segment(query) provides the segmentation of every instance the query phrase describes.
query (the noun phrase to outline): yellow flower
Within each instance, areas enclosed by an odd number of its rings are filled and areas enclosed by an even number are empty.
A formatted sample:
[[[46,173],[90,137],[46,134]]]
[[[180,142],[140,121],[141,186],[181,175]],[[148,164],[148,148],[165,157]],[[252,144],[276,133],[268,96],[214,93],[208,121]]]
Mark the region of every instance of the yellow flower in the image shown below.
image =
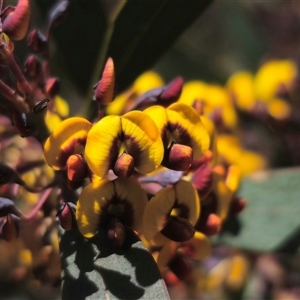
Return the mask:
[[[100,228],[108,230],[109,223],[116,219],[123,225],[132,229],[138,232],[142,232],[142,221],[144,210],[148,202],[146,193],[135,179],[131,178],[118,178],[112,181],[110,181],[105,179],[96,181],[90,184],[83,189],[79,197],[76,210],[76,215],[79,231],[87,238],[93,237]]]
[[[165,151],[165,155],[163,163],[166,167],[173,168],[176,170],[183,170],[185,169],[176,168],[176,163],[180,163],[187,156],[191,154],[191,161],[199,158],[203,156],[209,148],[210,144],[210,139],[208,133],[203,124],[199,116],[193,108],[183,103],[178,103],[178,102],[171,105],[166,109],[157,105],[147,108],[144,112],[152,118],[156,124],[160,132],[163,142]],[[174,144],[177,145],[188,146],[191,150],[188,154],[184,153],[189,149],[182,147],[183,151],[179,153],[175,153],[178,157],[172,157],[172,148]],[[172,158],[174,158],[177,162],[172,165]]]
[[[78,117],[74,117],[65,120],[58,125],[55,129],[50,135],[45,144],[44,149],[44,156],[47,164],[55,170],[62,170],[66,169],[66,164],[69,157],[73,154],[78,154],[82,153],[86,142],[87,135],[92,126],[90,122],[83,118]]]
[[[189,240],[194,235],[195,231],[193,227],[197,221],[200,214],[200,201],[196,189],[188,181],[181,180],[172,187],[166,187],[160,190],[149,202],[146,207],[143,220],[144,228],[143,234],[148,241],[152,240],[156,243],[160,244],[164,244],[165,240],[162,235],[171,240],[179,242]]]
[[[89,132],[87,137],[87,141],[85,149],[85,158],[91,170],[100,177],[106,176],[111,167],[115,173],[123,172],[122,168],[128,168],[128,177],[132,174],[133,168],[138,172],[143,174],[151,172],[159,166],[163,157],[163,146],[159,132],[154,122],[149,116],[142,112],[138,111],[132,111],[122,116],[109,116],[105,117],[95,124]],[[121,163],[117,162],[120,158]]]

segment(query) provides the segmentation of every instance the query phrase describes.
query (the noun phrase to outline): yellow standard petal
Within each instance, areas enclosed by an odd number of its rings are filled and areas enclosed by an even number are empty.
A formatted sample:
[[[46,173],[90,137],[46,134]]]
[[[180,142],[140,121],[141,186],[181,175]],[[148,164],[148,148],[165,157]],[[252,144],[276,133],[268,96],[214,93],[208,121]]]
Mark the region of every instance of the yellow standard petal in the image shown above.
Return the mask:
[[[159,131],[153,120],[146,114],[142,112],[138,111],[132,111],[122,116],[122,130],[125,137],[124,143],[125,151],[131,155],[134,159],[134,165],[136,170],[141,173],[148,173],[153,171],[160,165],[163,158],[164,151],[162,142]]]
[[[101,219],[101,210],[103,211],[108,210],[109,202],[113,197],[115,192],[113,182],[108,180],[101,180],[92,183],[85,187],[82,191],[79,197],[76,208],[76,217],[79,230],[86,238],[90,238],[94,236],[100,227],[101,223],[105,221],[105,216]]]
[[[46,161],[49,166],[56,170],[66,169],[66,162],[70,155],[74,154],[78,154],[82,152],[86,142],[86,138],[88,133],[92,126],[90,122],[83,118],[78,117],[74,117],[65,120],[59,124],[51,134],[47,140],[44,147],[44,156]]]
[[[117,116],[107,116],[102,119],[92,127],[87,137],[87,141],[85,149],[85,158],[87,162],[89,167],[96,175],[100,177],[104,177],[112,166],[112,163],[115,162],[119,154],[119,145],[121,144],[120,139],[122,131],[121,124],[121,117]]]
[[[209,148],[210,144],[210,140],[209,135],[201,120],[199,116],[195,110],[189,106],[185,104],[177,102],[171,105],[167,108],[167,112],[169,123],[172,123],[175,129],[172,133],[175,137],[175,141],[181,144],[186,144],[185,141],[187,134],[190,138],[190,145],[193,150],[193,159],[197,159],[204,155]]]
[[[190,182],[184,181],[185,180],[180,180],[175,186],[175,191],[177,203],[177,205],[181,206],[182,205],[188,208],[188,219],[192,225],[195,225],[200,215],[200,200],[197,191]]]
[[[163,229],[168,219],[169,214],[173,207],[175,203],[175,190],[171,187],[167,187],[160,190],[148,203],[145,209],[143,220],[143,233],[146,239],[149,241],[159,232]]]
[[[116,180],[110,181],[106,179],[94,182],[85,187],[79,197],[76,210],[76,217],[79,230],[85,237],[89,238],[94,236],[101,226],[106,226],[112,219],[117,218],[122,224],[135,230],[141,233],[142,227],[142,223],[143,213],[148,202],[146,194],[137,181],[132,178],[117,178]]]

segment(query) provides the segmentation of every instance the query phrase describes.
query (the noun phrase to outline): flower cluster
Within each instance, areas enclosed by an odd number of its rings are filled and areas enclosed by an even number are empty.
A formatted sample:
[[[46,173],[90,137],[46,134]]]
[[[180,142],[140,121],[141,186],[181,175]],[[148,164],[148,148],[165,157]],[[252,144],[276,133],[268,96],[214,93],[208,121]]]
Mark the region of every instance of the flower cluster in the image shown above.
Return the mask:
[[[69,113],[67,102],[59,96],[59,80],[50,74],[48,44],[52,28],[62,22],[68,8],[63,6],[53,14],[47,32],[31,31],[28,35],[30,16],[29,0],[20,0],[17,7],[9,11],[5,10],[1,12],[2,31],[0,35],[0,70],[1,117],[0,179],[1,189],[0,208],[1,238],[14,243],[21,232],[21,239],[25,240],[22,228],[31,221],[35,221],[39,237],[53,234],[53,222],[56,217],[63,230],[78,230],[87,239],[93,238],[100,230],[105,232],[110,242],[116,249],[122,248],[127,237],[126,232],[131,229],[146,245],[153,254],[162,273],[173,272],[180,280],[189,280],[194,273],[193,260],[202,260],[210,254],[211,244],[209,237],[220,232],[225,221],[231,216],[240,212],[245,207],[245,200],[236,196],[242,176],[266,167],[271,162],[257,152],[244,147],[238,124],[244,114],[263,120],[270,118],[278,125],[292,117],[294,95],[298,88],[296,65],[290,61],[272,61],[263,65],[255,76],[247,72],[240,72],[232,76],[224,87],[199,81],[185,83],[180,76],[165,85],[160,76],[152,72],[143,73],[123,94],[115,95],[115,70],[113,58],[108,58],[99,81],[94,87],[93,101],[98,105],[97,116],[89,119],[81,116],[68,117]],[[27,35],[28,46],[33,53],[28,58],[22,71],[14,58],[14,40],[22,39]],[[45,251],[45,246],[52,253],[57,252],[57,241],[53,240],[25,253]],[[49,256],[43,266],[51,264]]]

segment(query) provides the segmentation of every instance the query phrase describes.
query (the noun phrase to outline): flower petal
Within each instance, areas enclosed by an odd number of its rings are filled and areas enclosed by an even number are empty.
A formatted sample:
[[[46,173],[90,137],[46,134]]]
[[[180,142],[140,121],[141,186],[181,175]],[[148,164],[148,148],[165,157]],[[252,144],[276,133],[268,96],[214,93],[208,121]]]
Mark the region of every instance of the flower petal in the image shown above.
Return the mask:
[[[148,203],[145,209],[143,221],[144,226],[143,231],[145,238],[149,241],[159,232],[162,230],[167,221],[169,214],[173,207],[175,203],[175,190],[171,187],[167,187],[160,190]]]
[[[79,230],[86,238],[90,238],[94,236],[98,230],[101,222],[102,221],[101,216],[101,209],[103,209],[113,197],[115,193],[114,185],[112,181],[106,180],[101,180],[92,183],[85,187],[82,191],[79,197],[76,209],[76,217]]]
[[[117,116],[107,116],[102,119],[92,127],[92,128],[89,132],[85,149],[85,158],[87,162],[89,167],[96,175],[100,177],[104,177],[112,166],[112,163],[116,161],[119,153],[119,149],[118,144],[121,134],[121,117]]]
[[[208,133],[203,124],[199,116],[193,108],[185,104],[177,102],[171,105],[167,108],[168,119],[171,124],[174,124],[174,126],[180,135],[176,136],[177,137],[176,142],[178,143],[185,144],[184,141],[186,138],[183,133],[188,134],[190,138],[191,142],[190,146],[192,147],[193,151],[193,158],[197,159],[204,155],[209,148],[210,144],[210,139]]]
[[[200,213],[200,200],[197,191],[190,182],[188,182],[184,180],[180,180],[175,186],[176,201],[177,201],[176,205],[183,205],[187,207],[188,209],[188,218],[189,222],[193,225],[195,225],[199,217]]]
[[[92,126],[90,122],[83,118],[78,117],[74,117],[65,120],[58,125],[51,134],[47,140],[44,147],[44,156],[46,161],[49,166],[56,170],[66,169],[66,162],[70,155],[79,153],[82,151],[85,144],[87,135]]]
[[[146,114],[142,112],[138,111],[132,111],[122,116],[122,130],[125,137],[124,144],[126,151],[134,158],[135,162],[134,164],[137,171],[144,174],[154,171],[160,164],[163,158],[164,151],[162,142],[159,131],[153,120]]]

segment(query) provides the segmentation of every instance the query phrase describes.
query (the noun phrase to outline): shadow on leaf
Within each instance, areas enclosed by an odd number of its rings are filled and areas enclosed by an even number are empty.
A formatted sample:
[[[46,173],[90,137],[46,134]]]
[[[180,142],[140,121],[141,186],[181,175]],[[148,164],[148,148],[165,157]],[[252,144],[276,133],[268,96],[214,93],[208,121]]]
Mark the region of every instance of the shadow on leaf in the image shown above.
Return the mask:
[[[82,273],[80,273],[79,279],[75,279],[71,276],[64,276],[63,280],[62,291],[62,299],[65,300],[75,300],[73,299],[79,300],[83,300],[87,297],[97,292],[98,288],[96,284],[92,281],[88,279],[86,274]]]
[[[135,284],[130,281],[131,277],[128,275],[124,275],[119,272],[102,268],[104,267],[95,266],[95,268],[100,274],[104,282],[106,289],[112,294],[116,297],[120,299],[137,299],[141,298],[144,294],[144,289],[135,285]]]

